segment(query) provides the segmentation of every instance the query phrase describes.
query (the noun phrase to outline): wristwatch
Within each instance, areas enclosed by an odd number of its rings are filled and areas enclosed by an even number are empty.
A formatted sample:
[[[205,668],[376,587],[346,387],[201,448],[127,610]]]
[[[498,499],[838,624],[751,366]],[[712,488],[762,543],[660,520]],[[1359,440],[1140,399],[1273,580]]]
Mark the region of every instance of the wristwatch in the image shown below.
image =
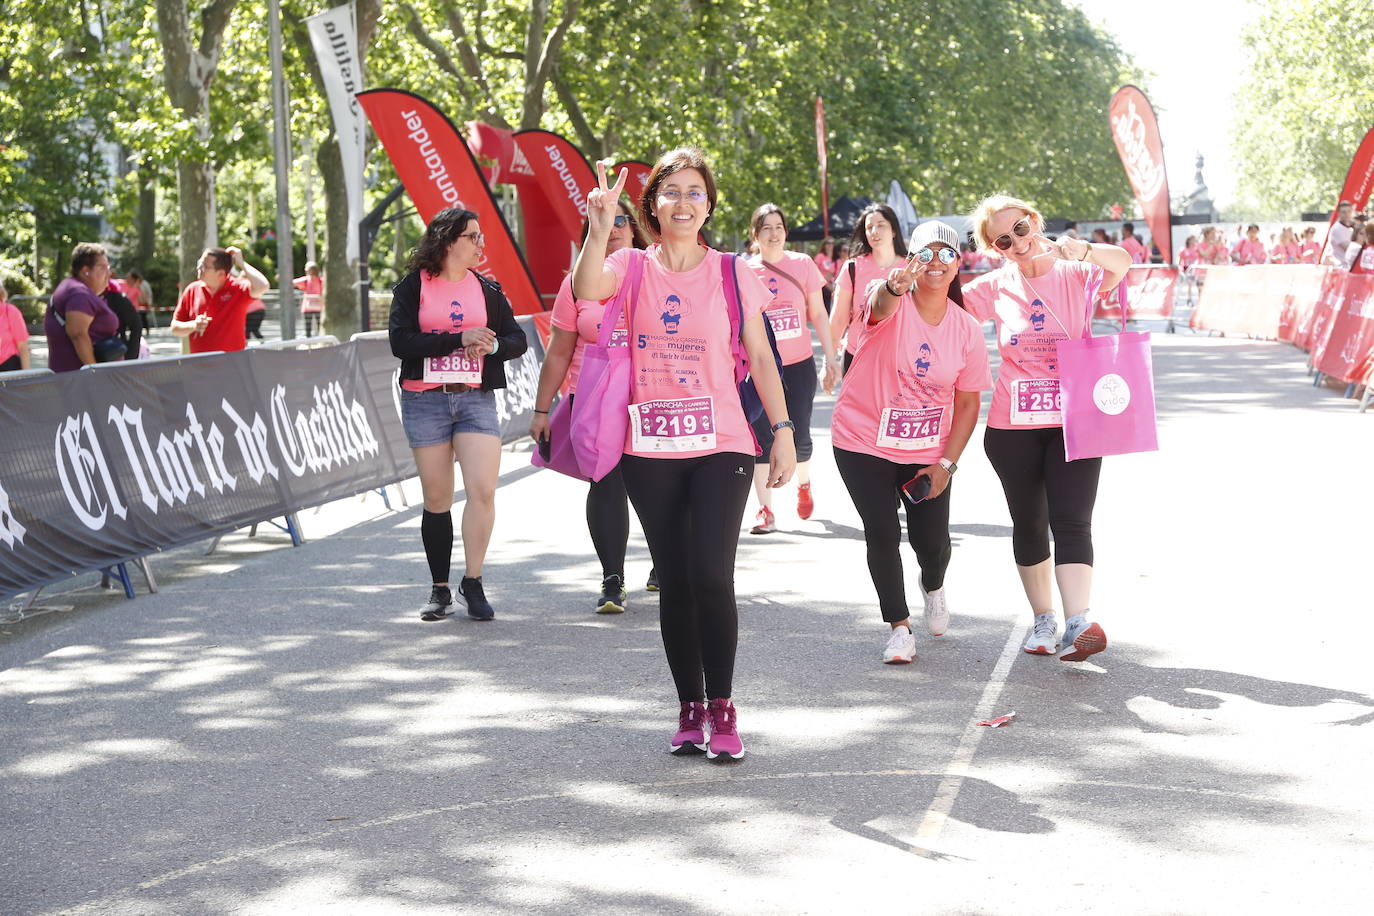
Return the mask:
[[[789,428],[795,430],[795,424],[790,420],[785,420],[771,425],[772,432],[776,432],[784,428]]]
[[[951,475],[957,470],[957,464],[942,456],[938,461],[939,466]]]

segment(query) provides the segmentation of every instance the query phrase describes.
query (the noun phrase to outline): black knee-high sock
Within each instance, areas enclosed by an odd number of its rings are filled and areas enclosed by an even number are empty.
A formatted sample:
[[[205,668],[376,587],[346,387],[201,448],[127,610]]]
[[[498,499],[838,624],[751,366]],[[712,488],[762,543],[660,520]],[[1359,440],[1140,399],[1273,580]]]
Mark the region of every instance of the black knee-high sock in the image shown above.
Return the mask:
[[[435,513],[423,509],[421,528],[422,539],[433,582],[447,582],[449,578],[453,543],[453,523],[450,511]]]

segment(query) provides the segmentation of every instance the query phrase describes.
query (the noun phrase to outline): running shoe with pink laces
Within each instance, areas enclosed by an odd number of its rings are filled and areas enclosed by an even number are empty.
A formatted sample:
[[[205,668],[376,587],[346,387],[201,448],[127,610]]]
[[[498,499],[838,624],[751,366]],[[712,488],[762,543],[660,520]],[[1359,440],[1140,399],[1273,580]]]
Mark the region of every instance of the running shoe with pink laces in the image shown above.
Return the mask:
[[[750,533],[756,535],[766,534],[776,532],[776,520],[773,512],[767,507],[760,507],[757,513],[754,526],[750,529]]]
[[[721,757],[733,760],[742,759],[745,752],[737,731],[737,718],[735,708],[730,700],[718,698],[710,700],[707,709],[710,721],[710,735],[707,753],[708,759],[714,760]]]
[[[678,729],[671,741],[670,752],[680,756],[701,754],[707,752],[708,746],[704,731],[707,719],[707,710],[705,704],[698,701],[681,703]]]

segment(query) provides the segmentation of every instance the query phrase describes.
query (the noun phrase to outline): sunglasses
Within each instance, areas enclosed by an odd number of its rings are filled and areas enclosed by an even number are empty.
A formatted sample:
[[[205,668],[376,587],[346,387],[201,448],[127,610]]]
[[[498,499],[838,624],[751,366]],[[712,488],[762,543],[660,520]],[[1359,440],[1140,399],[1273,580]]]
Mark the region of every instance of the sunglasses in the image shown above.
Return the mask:
[[[629,224],[630,218],[622,213],[614,217],[614,222],[613,224],[615,228],[622,228]]]
[[[943,246],[938,249],[934,249],[927,247],[920,249],[915,255],[916,260],[924,264],[928,264],[938,257],[941,263],[945,264],[949,264],[956,260],[958,255],[953,249]]]
[[[1031,230],[1031,225],[1029,217],[1024,217],[1016,222],[1012,228],[1012,233],[1018,238],[1026,237]],[[998,250],[1007,251],[1013,246],[1013,240],[1010,234],[1003,234],[994,240],[994,245]]]

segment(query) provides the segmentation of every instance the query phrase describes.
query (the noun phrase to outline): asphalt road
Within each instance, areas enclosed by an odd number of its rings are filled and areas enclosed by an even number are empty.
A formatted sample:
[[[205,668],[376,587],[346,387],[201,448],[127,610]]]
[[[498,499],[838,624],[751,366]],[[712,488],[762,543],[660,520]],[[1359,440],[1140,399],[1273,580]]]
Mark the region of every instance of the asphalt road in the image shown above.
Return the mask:
[[[1374,890],[1370,764],[1374,754],[1369,456],[1374,453],[1374,417],[1305,377],[1303,355],[1283,344],[1156,334],[1161,451],[1107,460],[1095,520],[1098,561],[1094,611],[1112,644],[1093,664],[1073,665],[1016,651],[1030,621],[1011,562],[1009,517],[977,434],[954,485],[950,634],[920,639],[916,664],[898,669],[879,664],[885,637],[865,563],[860,529],[829,456],[827,399],[819,406],[814,519],[799,522],[784,490],[778,535],[741,538],[737,576],[742,628],[735,692],[748,758],[730,766],[665,753],[677,710],[656,627],[657,598],[637,588],[623,617],[590,614],[598,574],[583,521],[581,484],[527,468],[527,452],[507,452],[486,579],[497,621],[420,623],[426,580],[417,506],[388,513],[374,495],[303,515],[309,543],[293,550],[278,532],[230,535],[211,558],[191,547],[155,558],[163,590],[131,602],[84,577],[39,597],[33,617],[0,625],[0,912],[129,914],[424,913],[1065,913],[1367,913]],[[629,579],[641,587],[650,562],[639,534],[631,536]],[[1016,711],[1012,725],[977,728],[978,718]],[[914,558],[904,553],[910,594],[918,597]]]

